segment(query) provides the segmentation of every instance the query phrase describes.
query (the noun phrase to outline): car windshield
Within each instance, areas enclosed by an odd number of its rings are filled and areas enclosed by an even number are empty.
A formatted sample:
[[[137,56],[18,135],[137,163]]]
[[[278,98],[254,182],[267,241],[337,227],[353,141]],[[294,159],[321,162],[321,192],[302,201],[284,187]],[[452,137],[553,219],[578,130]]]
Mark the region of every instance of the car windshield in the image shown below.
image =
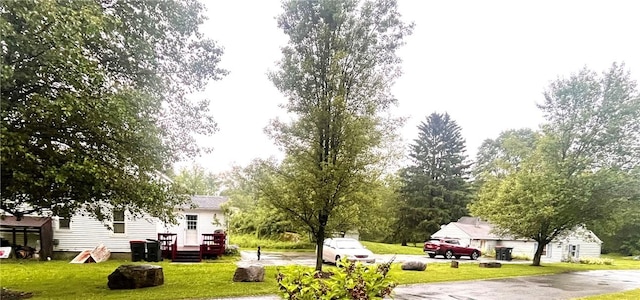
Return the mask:
[[[342,240],[336,242],[336,247],[340,249],[362,249],[363,247],[358,241],[354,240]]]

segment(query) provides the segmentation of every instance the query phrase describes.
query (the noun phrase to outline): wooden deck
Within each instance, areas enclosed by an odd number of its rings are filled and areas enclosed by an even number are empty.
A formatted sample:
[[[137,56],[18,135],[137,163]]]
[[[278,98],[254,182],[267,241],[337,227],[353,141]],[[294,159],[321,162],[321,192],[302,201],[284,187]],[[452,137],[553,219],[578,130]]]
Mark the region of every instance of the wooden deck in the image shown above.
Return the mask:
[[[177,251],[200,251],[200,246],[178,246],[177,249]]]

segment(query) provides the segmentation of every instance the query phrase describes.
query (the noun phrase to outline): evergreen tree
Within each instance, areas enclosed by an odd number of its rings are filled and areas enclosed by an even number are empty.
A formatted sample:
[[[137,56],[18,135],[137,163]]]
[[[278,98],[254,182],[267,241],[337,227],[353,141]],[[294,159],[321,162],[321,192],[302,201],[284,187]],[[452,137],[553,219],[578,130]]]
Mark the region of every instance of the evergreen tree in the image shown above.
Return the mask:
[[[423,240],[439,229],[439,225],[456,220],[467,213],[466,206],[470,198],[470,192],[467,180],[470,165],[465,162],[465,142],[460,133],[461,127],[447,114],[434,113],[418,126],[419,132],[418,137],[411,146],[410,156],[413,164],[401,170],[401,179],[403,183],[400,189],[400,204],[398,210],[397,235],[404,245],[409,241]]]

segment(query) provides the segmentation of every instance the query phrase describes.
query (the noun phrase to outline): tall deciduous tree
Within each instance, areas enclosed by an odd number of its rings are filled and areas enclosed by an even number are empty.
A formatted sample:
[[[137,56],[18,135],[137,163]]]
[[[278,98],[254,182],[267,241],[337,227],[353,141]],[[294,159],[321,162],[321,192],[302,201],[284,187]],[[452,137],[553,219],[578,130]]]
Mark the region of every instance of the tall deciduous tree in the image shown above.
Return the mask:
[[[466,214],[466,206],[470,199],[471,192],[467,181],[470,165],[466,162],[465,147],[465,142],[461,135],[461,127],[447,114],[433,113],[427,117],[426,122],[422,122],[418,127],[419,131],[418,137],[411,146],[410,156],[413,164],[401,171],[401,177],[403,184],[400,190],[400,198],[397,222],[397,234],[404,246],[409,241],[423,241],[440,228],[440,225],[456,220]]]
[[[167,182],[160,173],[166,170],[183,155],[194,156],[201,150],[195,142],[194,134],[211,134],[217,127],[208,113],[208,101],[192,102],[185,97],[188,93],[202,89],[210,79],[219,79],[226,71],[217,68],[222,52],[214,42],[203,37],[198,28],[203,21],[203,5],[195,0],[150,1],[96,0],[92,1],[3,1],[0,5],[0,28],[2,32],[1,151],[2,200],[1,209],[18,217],[27,213],[47,211],[65,216],[82,211],[100,219],[111,218],[111,207],[128,210],[135,215],[146,212],[167,220],[173,220],[172,207],[188,201],[183,190]]]
[[[631,171],[640,164],[640,99],[635,82],[622,65],[615,64],[600,76],[586,68],[568,78],[561,78],[551,84],[545,94],[545,101],[540,106],[549,122],[543,126],[542,136],[537,143],[534,153],[523,162],[520,168],[502,178],[494,177],[483,185],[478,200],[470,206],[472,212],[496,225],[504,233],[536,240],[538,246],[535,253],[533,264],[539,266],[543,248],[555,238],[578,226],[603,222],[638,197],[638,181]]]
[[[539,133],[527,128],[516,130],[508,130],[503,132],[495,139],[486,139],[479,148],[473,169],[474,183],[481,185],[485,178],[499,177],[503,177],[514,172],[519,169],[524,161],[534,153],[537,141],[539,137]]]
[[[204,195],[217,195],[220,191],[222,181],[216,174],[207,171],[200,165],[196,165],[180,168],[178,172],[173,178],[174,182],[186,188],[191,194]]]
[[[376,166],[380,161],[380,148],[393,133],[397,122],[386,117],[385,113],[396,101],[390,93],[390,88],[395,78],[400,74],[399,59],[395,52],[403,43],[403,38],[411,32],[411,27],[401,21],[396,2],[391,0],[359,1],[305,0],[292,0],[283,2],[284,13],[278,17],[278,25],[290,39],[282,51],[283,56],[278,70],[270,75],[276,87],[289,98],[284,107],[294,116],[290,122],[274,121],[269,131],[277,144],[285,150],[286,156],[276,176],[278,191],[268,194],[272,204],[307,226],[318,246],[316,269],[322,269],[322,245],[327,224],[335,213],[360,198],[355,197],[379,176]]]

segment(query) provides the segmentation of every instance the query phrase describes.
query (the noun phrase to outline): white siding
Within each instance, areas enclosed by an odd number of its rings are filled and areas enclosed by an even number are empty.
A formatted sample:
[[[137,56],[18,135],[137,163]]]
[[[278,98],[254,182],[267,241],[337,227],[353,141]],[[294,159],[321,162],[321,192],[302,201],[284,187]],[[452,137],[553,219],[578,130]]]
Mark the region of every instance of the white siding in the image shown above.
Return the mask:
[[[450,223],[444,226],[430,237],[435,238],[455,238],[460,239],[460,243],[463,245],[471,245],[471,240],[469,235],[453,224]]]
[[[558,262],[562,260],[564,252],[565,247],[563,247],[562,243],[557,242],[553,242],[548,245],[547,251],[550,252],[548,251],[552,252],[546,256],[548,261]]]
[[[186,210],[180,213],[177,219],[178,224],[158,224],[158,232],[167,233],[173,233],[177,234],[177,242],[180,247],[185,245],[186,233],[187,228],[185,215],[197,215],[197,226],[196,228],[199,241],[201,241],[201,234],[205,234],[214,233],[215,230],[220,229],[225,229],[226,220],[225,220],[223,212],[218,210],[206,210],[197,209],[193,210]],[[214,219],[216,219],[220,224],[214,224]]]
[[[532,258],[534,253],[535,253],[536,243],[531,241],[511,240],[501,240],[497,242],[496,246],[509,247],[513,248],[512,252],[512,256],[524,256]]]
[[[601,253],[601,242],[598,240],[591,239],[583,234],[570,234],[567,238],[560,240],[563,246],[563,250],[560,258],[568,258],[570,254],[570,245],[578,245],[577,258],[599,258]]]
[[[136,240],[157,239],[157,219],[148,217],[137,219],[132,219],[127,213],[125,224],[125,234],[114,233],[107,228],[105,224],[93,218],[84,216],[72,216],[70,224],[70,229],[59,230],[57,220],[53,221],[54,239],[58,240],[58,245],[54,247],[54,251],[81,251],[94,248],[102,242],[111,252],[130,252],[130,246],[129,241]]]

